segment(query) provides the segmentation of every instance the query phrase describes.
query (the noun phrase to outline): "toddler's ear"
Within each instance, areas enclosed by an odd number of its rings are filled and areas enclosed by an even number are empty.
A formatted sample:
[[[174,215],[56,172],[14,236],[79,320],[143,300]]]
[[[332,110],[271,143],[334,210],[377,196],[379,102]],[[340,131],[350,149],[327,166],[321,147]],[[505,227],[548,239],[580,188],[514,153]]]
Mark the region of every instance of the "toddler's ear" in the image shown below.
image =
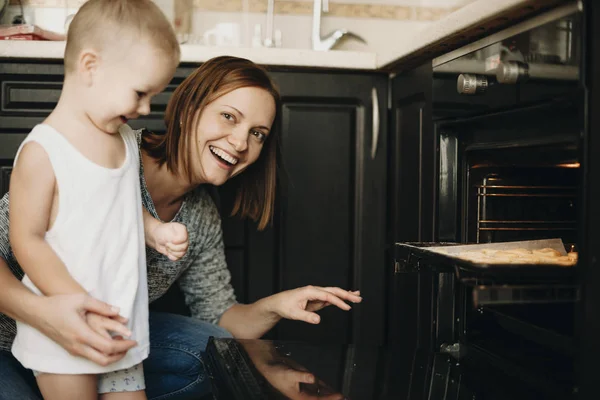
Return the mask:
[[[80,54],[78,61],[78,70],[79,74],[87,86],[92,86],[94,76],[99,66],[100,58],[97,52],[93,50],[89,49],[84,49]]]

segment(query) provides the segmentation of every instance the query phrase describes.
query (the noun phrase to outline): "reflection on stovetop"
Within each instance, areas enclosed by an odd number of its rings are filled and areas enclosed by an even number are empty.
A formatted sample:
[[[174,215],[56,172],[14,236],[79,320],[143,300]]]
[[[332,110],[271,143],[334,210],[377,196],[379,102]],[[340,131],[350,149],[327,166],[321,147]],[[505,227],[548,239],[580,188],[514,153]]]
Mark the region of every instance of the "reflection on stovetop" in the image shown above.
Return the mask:
[[[469,365],[460,362],[449,354],[433,353],[393,346],[361,346],[268,341],[262,340],[211,339],[204,360],[212,380],[215,399],[231,400],[274,399],[325,399],[380,400],[387,399],[410,400],[456,400],[553,399],[553,393],[541,393],[526,386],[515,377],[510,377],[486,365]]]

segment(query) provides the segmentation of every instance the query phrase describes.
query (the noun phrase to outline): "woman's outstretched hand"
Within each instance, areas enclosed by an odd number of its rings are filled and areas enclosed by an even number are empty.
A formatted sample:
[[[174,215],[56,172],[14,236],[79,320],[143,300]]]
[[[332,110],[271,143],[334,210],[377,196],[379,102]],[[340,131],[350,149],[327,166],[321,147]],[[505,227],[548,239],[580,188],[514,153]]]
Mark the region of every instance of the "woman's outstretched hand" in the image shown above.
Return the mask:
[[[334,305],[343,310],[350,310],[351,306],[345,302],[359,303],[363,300],[360,295],[360,291],[349,291],[336,287],[305,286],[303,287],[278,293],[278,294],[271,296],[272,307],[272,311],[282,318],[304,321],[309,323],[316,324],[320,323],[320,317],[316,312],[330,305]]]
[[[316,312],[328,306],[333,305],[343,310],[350,310],[351,306],[346,302],[359,303],[363,300],[359,291],[349,291],[336,287],[305,286],[300,288],[284,291],[259,300],[251,304],[233,304],[221,317],[219,325],[231,332],[234,337],[244,339],[256,339],[261,337],[278,323],[282,318],[303,321],[313,324],[318,324],[321,318]]]

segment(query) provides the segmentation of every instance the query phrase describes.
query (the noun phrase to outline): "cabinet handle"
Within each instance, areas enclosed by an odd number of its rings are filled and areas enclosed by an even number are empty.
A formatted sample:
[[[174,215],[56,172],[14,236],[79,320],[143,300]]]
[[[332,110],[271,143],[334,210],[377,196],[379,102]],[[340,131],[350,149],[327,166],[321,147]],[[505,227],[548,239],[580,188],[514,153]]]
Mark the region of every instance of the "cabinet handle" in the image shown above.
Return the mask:
[[[372,136],[371,159],[375,159],[376,154],[378,145],[379,132],[380,120],[379,110],[378,97],[377,89],[373,86],[371,94],[372,98],[373,115]]]

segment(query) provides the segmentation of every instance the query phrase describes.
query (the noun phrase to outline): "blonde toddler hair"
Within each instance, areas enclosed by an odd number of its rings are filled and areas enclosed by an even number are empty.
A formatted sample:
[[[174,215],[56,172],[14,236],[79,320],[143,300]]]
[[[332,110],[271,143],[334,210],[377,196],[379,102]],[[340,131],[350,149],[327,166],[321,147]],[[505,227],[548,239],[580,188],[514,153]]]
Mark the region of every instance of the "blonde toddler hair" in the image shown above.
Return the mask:
[[[141,41],[145,41],[163,51],[167,57],[172,57],[175,65],[179,62],[180,50],[173,28],[160,8],[152,0],[88,0],[79,10],[73,19],[68,29],[67,40],[64,58],[65,75],[75,70],[78,56],[85,48],[92,48],[100,52],[113,49],[125,45],[129,46]]]

